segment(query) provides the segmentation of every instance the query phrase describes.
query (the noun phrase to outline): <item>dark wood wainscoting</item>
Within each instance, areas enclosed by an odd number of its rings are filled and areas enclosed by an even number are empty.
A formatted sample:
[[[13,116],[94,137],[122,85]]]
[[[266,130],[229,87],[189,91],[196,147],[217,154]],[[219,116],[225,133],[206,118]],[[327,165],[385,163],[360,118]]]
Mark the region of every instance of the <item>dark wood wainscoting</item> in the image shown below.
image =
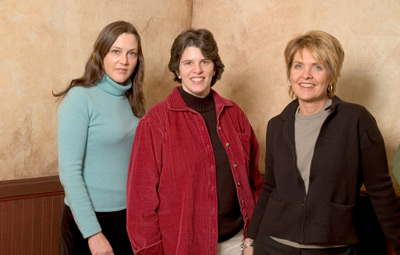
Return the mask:
[[[63,189],[59,181],[58,176],[47,177],[19,180],[0,181],[0,255],[59,255],[59,230],[61,211],[63,203],[64,195]]]
[[[63,205],[64,193],[61,185],[58,176],[47,177],[19,180],[0,181],[0,255],[59,255],[59,229],[61,210]],[[358,255],[390,255],[395,254],[386,240],[377,220],[366,193],[362,193],[358,210],[358,229],[360,240]]]

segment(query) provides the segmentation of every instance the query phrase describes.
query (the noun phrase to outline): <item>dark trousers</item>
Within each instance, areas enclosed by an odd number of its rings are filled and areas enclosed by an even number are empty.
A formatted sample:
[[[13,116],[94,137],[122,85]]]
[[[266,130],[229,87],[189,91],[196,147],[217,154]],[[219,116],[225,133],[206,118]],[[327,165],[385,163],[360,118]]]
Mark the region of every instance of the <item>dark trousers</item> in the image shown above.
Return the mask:
[[[115,255],[133,255],[133,253],[127,233],[126,228],[126,209],[121,211],[102,213],[95,213],[102,229],[102,232],[111,244]],[[71,210],[67,205],[64,205],[61,218],[60,243],[60,255],[91,255],[88,245],[88,240],[84,239],[74,220]]]
[[[348,246],[335,248],[319,249],[302,249],[296,248],[282,244],[261,233],[258,233],[257,237],[254,244],[254,255],[356,255],[354,246]]]

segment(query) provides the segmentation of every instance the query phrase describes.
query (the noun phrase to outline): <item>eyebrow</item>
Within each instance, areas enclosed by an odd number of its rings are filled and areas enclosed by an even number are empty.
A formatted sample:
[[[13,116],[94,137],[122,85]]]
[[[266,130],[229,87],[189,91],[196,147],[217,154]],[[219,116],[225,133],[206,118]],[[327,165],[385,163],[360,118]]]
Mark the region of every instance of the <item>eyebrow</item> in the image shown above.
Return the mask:
[[[112,48],[121,49],[123,48],[116,46],[111,46],[110,50]],[[136,51],[139,49],[135,48],[132,48],[127,51]]]
[[[197,59],[193,59],[189,58],[190,59],[181,59],[181,62],[194,61]],[[207,60],[211,61],[211,59],[209,58],[204,57],[204,58],[198,60],[201,61]]]
[[[322,62],[317,61],[317,62],[310,63],[313,65],[321,65],[325,66],[326,65]],[[295,60],[294,59],[293,64],[298,63],[304,64],[303,63],[305,62],[301,61]]]

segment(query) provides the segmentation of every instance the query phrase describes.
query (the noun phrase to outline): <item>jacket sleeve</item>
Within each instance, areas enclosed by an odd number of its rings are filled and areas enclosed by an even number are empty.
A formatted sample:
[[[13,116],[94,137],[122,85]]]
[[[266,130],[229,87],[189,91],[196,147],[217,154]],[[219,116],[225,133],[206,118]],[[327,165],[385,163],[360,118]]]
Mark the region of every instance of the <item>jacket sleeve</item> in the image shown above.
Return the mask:
[[[249,180],[252,191],[253,198],[256,203],[258,201],[257,200],[261,192],[263,180],[259,171],[258,163],[259,165],[259,155],[260,157],[259,145],[255,134],[246,116],[245,118],[248,131],[250,138],[250,144],[251,142],[250,149],[249,171]]]
[[[254,211],[248,231],[245,238],[251,238],[255,239],[264,216],[266,206],[267,206],[268,202],[271,192],[275,185],[274,173],[273,168],[273,158],[271,152],[271,148],[268,147],[271,146],[270,138],[272,135],[271,125],[269,124],[268,126],[266,142],[265,168],[264,185],[262,185],[262,189],[256,205],[255,211]]]
[[[384,141],[374,118],[367,110],[363,109],[360,114],[359,131],[360,135],[361,157],[365,186],[370,198],[377,217],[386,236],[390,241],[397,254],[400,254],[400,210],[395,193],[391,179],[389,174]]]
[[[133,144],[128,174],[127,187],[127,230],[132,247],[135,254],[152,254],[163,255],[163,248],[159,226],[159,222],[157,212],[159,205],[158,187],[160,179],[162,164],[162,146],[164,139],[163,135],[164,133],[160,128],[160,124],[153,121],[149,116],[144,116],[137,127]]]

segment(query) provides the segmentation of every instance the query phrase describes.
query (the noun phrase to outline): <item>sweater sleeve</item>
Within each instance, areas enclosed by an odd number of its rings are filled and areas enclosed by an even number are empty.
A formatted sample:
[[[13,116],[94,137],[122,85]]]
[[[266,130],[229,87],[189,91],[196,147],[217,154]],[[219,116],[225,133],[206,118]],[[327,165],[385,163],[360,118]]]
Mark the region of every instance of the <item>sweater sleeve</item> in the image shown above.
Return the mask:
[[[84,159],[88,132],[89,120],[90,119],[88,101],[87,97],[81,88],[76,87],[70,90],[62,102],[58,109],[58,147],[59,169],[60,180],[63,185],[66,196],[66,202],[70,207],[75,220],[84,238],[87,238],[101,231],[101,228],[98,222],[84,181],[83,172]]]
[[[396,197],[392,182],[389,174],[384,141],[374,118],[364,107],[360,113],[359,121],[362,168],[363,170],[365,186],[370,198],[377,217],[386,236],[390,241],[397,254],[400,254],[400,209]]]
[[[158,188],[162,166],[162,145],[164,141],[164,133],[161,129],[161,124],[151,120],[149,116],[145,116],[140,122],[136,130],[128,173],[127,190],[127,230],[129,238],[135,254],[155,254],[162,255],[163,251],[157,211],[160,201],[159,202]]]

